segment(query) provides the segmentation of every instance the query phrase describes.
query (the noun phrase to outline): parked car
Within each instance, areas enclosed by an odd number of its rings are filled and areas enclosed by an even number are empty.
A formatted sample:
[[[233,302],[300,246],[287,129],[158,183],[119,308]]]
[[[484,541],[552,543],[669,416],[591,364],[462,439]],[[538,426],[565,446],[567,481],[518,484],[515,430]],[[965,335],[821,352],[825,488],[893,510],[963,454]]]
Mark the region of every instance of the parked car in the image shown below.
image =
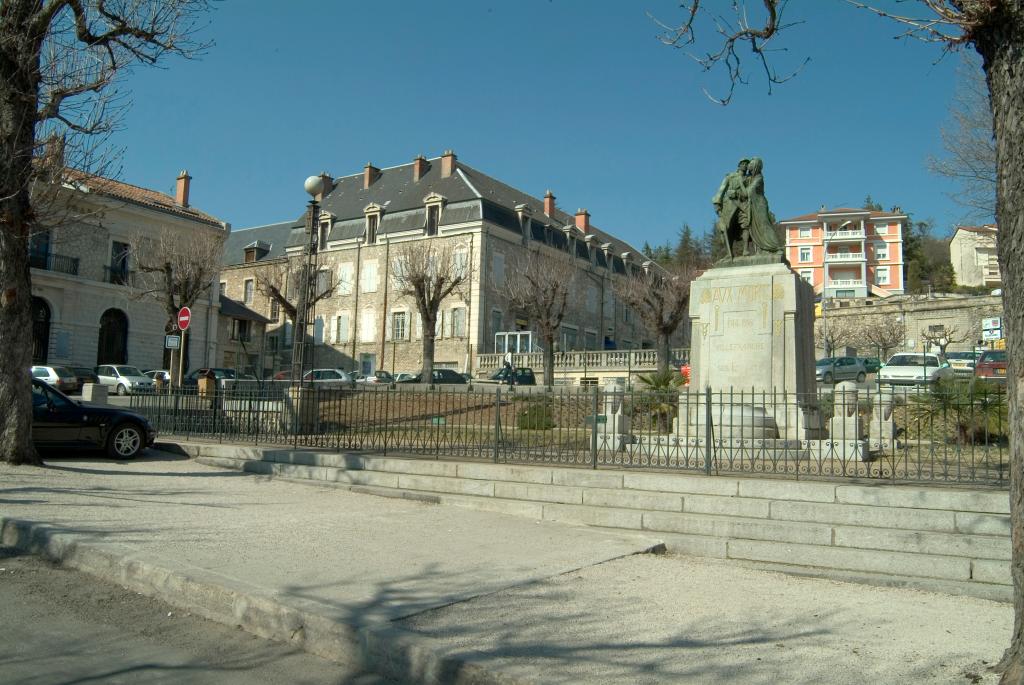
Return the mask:
[[[394,378],[389,372],[378,370],[371,375],[355,374],[355,383],[382,384],[390,384],[395,382]]]
[[[143,374],[155,381],[159,378],[162,382],[166,383],[170,383],[170,372],[167,370],[146,370]]]
[[[100,384],[111,387],[116,394],[122,395],[153,391],[155,385],[153,380],[136,367],[127,365],[100,365],[96,369]]]
[[[534,373],[531,368],[515,368],[511,374],[509,369],[503,367],[486,379],[479,379],[473,382],[480,384],[503,384],[508,385],[514,376],[514,385],[532,386],[536,385],[536,381]]]
[[[843,380],[854,380],[859,383],[865,380],[867,372],[865,365],[856,357],[829,357],[817,361],[815,368],[817,382],[832,383]]]
[[[147,419],[137,413],[117,408],[93,405],[84,405],[75,401],[38,379],[32,379],[33,418],[32,435],[34,444],[39,448],[51,447],[89,449],[104,449],[112,459],[129,459],[154,442],[157,432]]]
[[[429,383],[436,384],[467,384],[466,380],[462,375],[455,371],[450,369],[434,369],[432,373],[432,379]],[[402,381],[404,383],[421,383],[422,373],[416,375],[409,379]]]
[[[38,379],[51,386],[63,392],[69,393],[79,389],[79,383],[77,377],[70,369],[60,366],[31,366],[31,374],[33,378]]]
[[[396,374],[395,379],[395,383],[401,383],[413,378],[415,374],[407,372],[403,372]]]
[[[945,356],[955,374],[969,376],[974,375],[976,363],[979,355],[974,352],[947,352]]]
[[[75,375],[79,383],[79,389],[82,389],[86,383],[99,384],[99,378],[93,369],[86,367],[69,367],[70,369]]]
[[[349,373],[341,369],[329,369],[316,369],[306,372],[303,378],[303,381],[312,383],[315,387],[329,389],[354,388],[356,381]]]
[[[953,377],[953,370],[943,356],[935,353],[898,353],[890,357],[880,371],[878,378],[880,384],[902,385],[928,384]]]
[[[1007,352],[1004,350],[989,350],[984,352],[976,363],[974,371],[975,377],[988,379],[1003,383],[1006,383],[1007,365]]]
[[[877,373],[880,369],[882,365],[881,360],[876,357],[860,357],[859,360],[864,366],[868,374]]]
[[[236,373],[234,369],[226,368],[208,368],[204,367],[193,371],[186,375],[183,380],[183,385],[188,386],[193,385],[197,385],[199,377],[206,377],[208,373],[212,372],[219,385],[222,385],[224,380],[236,380]]]
[[[276,381],[280,381],[291,380],[292,376],[291,370],[283,370],[278,372],[273,375],[272,380]]]

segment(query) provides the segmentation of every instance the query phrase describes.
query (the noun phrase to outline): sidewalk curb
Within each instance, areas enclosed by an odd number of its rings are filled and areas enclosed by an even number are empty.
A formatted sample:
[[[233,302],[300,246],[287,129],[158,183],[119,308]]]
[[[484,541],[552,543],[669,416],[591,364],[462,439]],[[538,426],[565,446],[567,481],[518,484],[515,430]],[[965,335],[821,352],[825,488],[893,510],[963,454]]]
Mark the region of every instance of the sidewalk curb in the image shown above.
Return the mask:
[[[289,644],[326,659],[356,665],[402,683],[421,683],[425,685],[524,685],[528,682],[489,670],[472,660],[472,654],[446,654],[430,645],[429,639],[391,625],[351,626],[329,618],[332,608],[313,601],[290,599],[288,604],[263,594],[243,581],[200,569],[173,571],[164,567],[160,558],[139,554],[119,545],[82,542],[79,537],[87,535],[86,531],[61,530],[49,525],[0,515],[0,543],[159,599],[186,611],[223,624],[236,626],[261,637]]]

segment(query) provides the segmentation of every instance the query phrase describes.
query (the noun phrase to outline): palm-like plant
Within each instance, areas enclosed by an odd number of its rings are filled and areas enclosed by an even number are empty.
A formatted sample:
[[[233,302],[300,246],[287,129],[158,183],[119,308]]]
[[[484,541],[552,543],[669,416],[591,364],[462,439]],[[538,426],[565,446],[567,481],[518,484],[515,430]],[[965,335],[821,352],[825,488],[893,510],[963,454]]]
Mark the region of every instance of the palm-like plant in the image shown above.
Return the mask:
[[[953,425],[958,444],[983,443],[1006,433],[1008,429],[1008,403],[1005,389],[993,382],[973,379],[968,381],[958,380],[940,380],[927,393],[910,398],[909,414],[911,418],[928,423],[931,428]]]
[[[640,394],[633,403],[633,409],[634,419],[639,414],[645,414],[650,417],[656,425],[659,433],[668,433],[670,429],[671,419],[675,417],[678,409],[678,400],[680,389],[685,383],[684,378],[679,374],[671,370],[637,376],[641,384]]]

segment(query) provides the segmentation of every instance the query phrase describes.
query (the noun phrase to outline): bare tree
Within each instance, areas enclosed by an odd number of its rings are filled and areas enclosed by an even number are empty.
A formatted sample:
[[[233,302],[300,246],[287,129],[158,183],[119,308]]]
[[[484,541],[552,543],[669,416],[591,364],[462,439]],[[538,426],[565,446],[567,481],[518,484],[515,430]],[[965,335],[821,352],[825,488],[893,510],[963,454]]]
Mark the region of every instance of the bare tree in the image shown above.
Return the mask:
[[[645,262],[642,270],[617,280],[614,287],[616,294],[623,303],[635,311],[649,332],[656,339],[657,361],[657,375],[669,372],[670,354],[670,340],[687,317],[690,299],[690,286],[698,271],[690,265],[669,265],[662,268],[651,262]]]
[[[947,156],[929,158],[928,163],[932,172],[956,181],[960,186],[959,191],[950,195],[953,200],[969,210],[969,218],[989,222],[996,213],[996,149],[992,126],[992,115],[987,87],[976,56],[965,53],[965,58],[958,71],[959,81],[950,110],[951,122],[941,130],[942,143]]]
[[[186,234],[166,232],[155,240],[146,235],[136,235],[131,245],[130,252],[125,257],[137,271],[135,279],[128,278],[128,261],[121,266],[125,269],[123,284],[133,289],[138,297],[155,297],[160,301],[167,317],[166,330],[173,330],[179,310],[183,307],[193,307],[210,288],[221,268],[225,231],[211,227],[207,230],[194,230]],[[170,371],[172,380],[179,378],[172,354]]]
[[[526,254],[513,257],[506,267],[504,281],[494,283],[494,287],[508,304],[514,314],[530,321],[542,342],[544,384],[550,386],[554,384],[554,355],[555,341],[568,308],[569,296],[573,291],[576,266],[572,258],[563,254],[547,254],[539,248]]]
[[[326,268],[314,268],[308,272],[304,257],[285,258],[260,266],[253,273],[255,290],[278,304],[288,320],[295,326],[298,319],[299,306],[303,306],[301,294],[303,283],[307,284],[305,305],[308,312],[312,312],[319,302],[334,295],[339,285],[333,276],[333,270]],[[301,367],[302,360],[293,357],[293,380],[302,371]],[[309,343],[308,331],[295,330],[295,336],[304,336],[303,342]],[[307,317],[307,325],[313,323]]]
[[[899,317],[877,314],[871,316],[863,317],[859,321],[858,341],[876,350],[882,361],[889,357],[891,351],[904,348],[906,338],[906,326],[904,321]]]
[[[27,255],[31,233],[38,230],[41,208],[33,196],[33,185],[49,185],[59,179],[54,170],[64,168],[70,139],[104,138],[115,128],[119,104],[108,87],[123,68],[136,63],[153,64],[168,54],[193,55],[203,47],[189,40],[195,29],[194,20],[209,8],[208,0],[3,0],[0,16],[0,332],[0,406],[5,407],[0,423],[0,459],[15,463],[40,463],[31,441],[31,403],[29,378],[25,371],[31,363],[31,281]],[[42,155],[46,142],[52,147],[60,140],[61,154]]]
[[[946,51],[971,46],[982,59],[993,120],[996,168],[996,216],[1000,231],[998,246],[999,261],[1003,276],[1003,319],[1007,342],[1008,365],[1010,484],[1012,554],[1011,569],[1014,582],[1015,621],[1011,642],[999,665],[1003,683],[1024,683],[1024,423],[1021,419],[1021,383],[1024,379],[1024,363],[1019,347],[1024,339],[1024,224],[1019,220],[1024,213],[1024,99],[1020,94],[1020,74],[1024,72],[1024,3],[1019,0],[918,0],[909,11],[915,14],[898,15],[852,0],[850,4],[891,19],[905,28],[903,35],[938,44]],[[721,29],[722,50],[709,52],[703,63],[705,70],[720,66],[726,69],[731,86],[744,81],[745,74],[734,46],[739,42],[748,43],[758,64],[763,66],[765,41],[775,38],[782,27],[777,17],[786,0],[761,0],[766,12],[765,22],[752,28],[746,24],[747,2],[736,0],[731,5],[740,21],[737,29]],[[684,44],[692,39],[697,17],[703,19],[701,0],[683,0],[684,21],[662,37],[672,44]]]
[[[939,348],[939,354],[945,354],[946,347],[950,344],[963,342],[971,338],[970,332],[961,332],[957,326],[953,326],[948,328],[944,326],[937,326],[921,330],[921,339],[925,344],[927,349]]]
[[[815,347],[823,350],[826,356],[834,355],[836,349],[845,347],[853,342],[856,337],[856,332],[848,317],[834,317],[824,317],[816,319],[814,326]]]
[[[392,275],[397,296],[412,298],[420,317],[422,326],[422,363],[421,380],[428,383],[432,377],[438,316],[442,302],[469,279],[467,266],[457,259],[453,243],[449,241],[444,242],[434,239],[412,243],[401,244],[395,248],[392,269]]]
[[[302,258],[295,257],[281,260],[265,264],[254,270],[253,275],[256,291],[273,301],[277,302],[287,318],[293,322],[296,320],[298,303],[298,292],[304,277],[305,265]],[[316,286],[310,291],[312,295],[307,305],[312,309],[319,302],[334,295],[340,285],[333,277],[330,269],[316,269],[311,277],[316,279]]]

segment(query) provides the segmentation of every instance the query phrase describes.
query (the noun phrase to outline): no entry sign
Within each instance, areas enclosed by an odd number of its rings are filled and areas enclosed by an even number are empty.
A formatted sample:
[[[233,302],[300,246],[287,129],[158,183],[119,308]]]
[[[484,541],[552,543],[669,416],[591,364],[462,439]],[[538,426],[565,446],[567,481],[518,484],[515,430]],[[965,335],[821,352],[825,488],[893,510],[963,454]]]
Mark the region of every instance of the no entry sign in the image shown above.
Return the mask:
[[[179,309],[177,320],[178,328],[183,331],[187,330],[190,324],[191,318],[191,310],[187,307],[183,307]]]

